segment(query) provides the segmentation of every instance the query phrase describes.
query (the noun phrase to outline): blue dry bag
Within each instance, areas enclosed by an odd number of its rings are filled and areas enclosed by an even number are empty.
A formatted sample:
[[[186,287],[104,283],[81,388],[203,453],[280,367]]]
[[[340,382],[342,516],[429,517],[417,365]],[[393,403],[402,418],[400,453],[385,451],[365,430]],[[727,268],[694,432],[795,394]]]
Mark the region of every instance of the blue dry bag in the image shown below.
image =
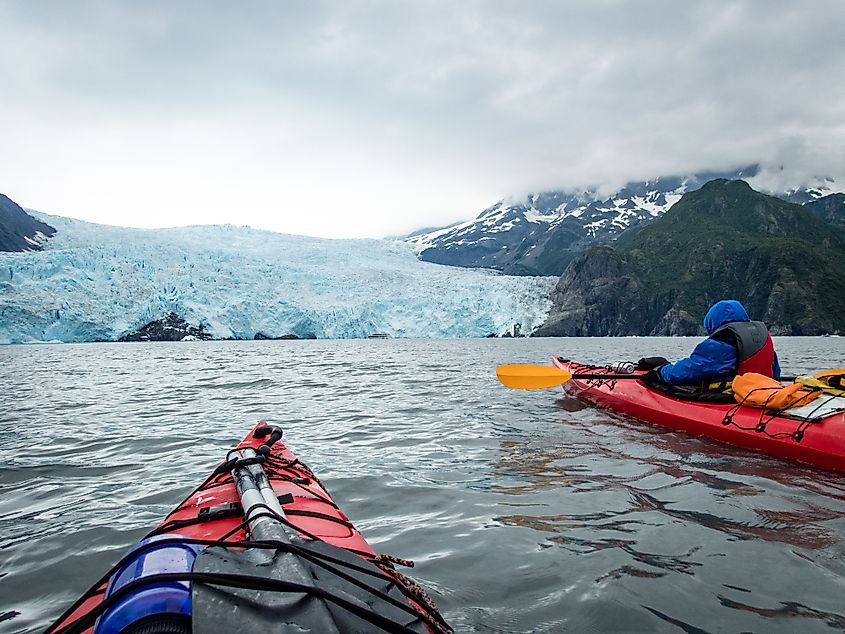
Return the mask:
[[[148,584],[141,585],[116,601],[98,620],[94,630],[95,634],[118,634],[166,632],[190,632],[191,602],[191,592],[190,583],[186,581],[153,581]],[[192,570],[197,555],[204,546],[184,543],[160,543],[163,539],[186,538],[181,535],[167,534],[152,537],[141,541],[129,551],[130,558],[110,577],[104,601],[129,583],[157,574],[188,572]]]

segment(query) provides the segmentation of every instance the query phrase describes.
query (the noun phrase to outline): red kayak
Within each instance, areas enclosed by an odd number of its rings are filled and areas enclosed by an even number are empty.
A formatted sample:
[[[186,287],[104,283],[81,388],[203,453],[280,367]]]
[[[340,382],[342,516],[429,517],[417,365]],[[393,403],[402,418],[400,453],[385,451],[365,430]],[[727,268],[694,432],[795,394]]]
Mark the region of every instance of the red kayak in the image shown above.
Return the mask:
[[[213,473],[182,503],[48,629],[47,633],[93,632],[97,634],[178,634],[245,631],[264,632],[452,632],[423,589],[394,568],[412,563],[376,553],[337,506],[315,475],[280,441],[282,430],[260,422]]]
[[[552,362],[558,368],[579,376],[564,383],[566,393],[586,403],[622,414],[641,421],[700,436],[705,436],[731,445],[801,462],[826,469],[845,470],[845,420],[843,411],[821,396],[818,401],[796,411],[774,412],[732,403],[718,403],[689,400],[656,389],[637,379],[624,380],[581,377],[592,374],[606,374],[609,369],[553,357]],[[824,406],[823,401],[828,403],[828,411]]]

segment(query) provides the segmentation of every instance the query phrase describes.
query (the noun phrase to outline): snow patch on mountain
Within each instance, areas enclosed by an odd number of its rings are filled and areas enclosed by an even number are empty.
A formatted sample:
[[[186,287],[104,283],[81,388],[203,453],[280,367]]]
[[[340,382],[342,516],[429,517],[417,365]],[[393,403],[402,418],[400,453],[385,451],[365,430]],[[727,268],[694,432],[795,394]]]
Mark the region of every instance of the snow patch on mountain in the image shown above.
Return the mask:
[[[0,343],[51,341],[71,342],[114,340],[172,312],[218,338],[292,335],[323,338],[362,338],[376,332],[396,337],[477,337],[511,331],[516,323],[527,333],[542,324],[549,309],[548,295],[556,279],[505,276],[492,272],[442,266],[417,260],[413,247],[401,242],[373,240],[330,240],[280,234],[229,225],[146,230],[105,226],[31,212],[58,230],[41,252],[0,254]]]
[[[483,211],[473,220],[427,232],[417,232],[405,240],[414,245],[423,260],[458,266],[491,268],[509,273],[559,275],[574,255],[595,244],[605,244],[613,241],[623,232],[637,226],[643,226],[661,216],[685,194],[716,178],[743,179],[753,182],[757,177],[771,180],[770,176],[756,164],[729,172],[706,172],[684,176],[662,177],[646,181],[630,183],[612,192],[601,188],[551,191],[531,194],[525,197],[504,199]],[[806,187],[777,190],[784,199],[803,204],[829,194],[834,184],[830,179],[818,179]]]
[[[451,227],[409,237],[408,242],[426,248],[434,246],[448,238],[457,238],[483,229],[490,233],[498,233],[510,231],[524,222],[547,225],[549,229],[569,218],[579,218],[601,214],[603,218],[584,224],[585,227],[611,226],[624,229],[644,213],[654,218],[663,214],[689,190],[692,178],[681,179],[680,184],[667,192],[661,186],[660,178],[640,184],[638,189],[650,189],[642,194],[631,194],[631,184],[615,192],[607,198],[599,198],[595,190],[580,190],[576,192],[553,192],[557,205],[536,207],[543,194],[532,194],[520,201],[501,201],[484,211],[475,219]],[[700,180],[696,179],[694,189],[700,185]]]

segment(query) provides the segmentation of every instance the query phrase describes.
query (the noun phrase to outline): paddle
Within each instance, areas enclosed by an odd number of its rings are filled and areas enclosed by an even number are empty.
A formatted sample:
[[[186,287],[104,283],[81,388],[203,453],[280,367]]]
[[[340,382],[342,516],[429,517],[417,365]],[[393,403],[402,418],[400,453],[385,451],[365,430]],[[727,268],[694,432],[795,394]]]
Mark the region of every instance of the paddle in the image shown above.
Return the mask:
[[[246,448],[234,452],[240,459],[233,471],[233,476],[245,518],[249,525],[252,540],[276,540],[290,543],[290,531],[274,517],[267,517],[267,508],[280,517],[285,517],[285,513],[269,481],[259,456],[268,456],[272,445],[282,438],[283,430],[276,426],[265,425],[256,429],[253,435],[258,438],[268,437],[258,449]]]
[[[596,373],[574,374],[553,366],[526,364],[507,364],[497,366],[496,373],[502,384],[513,389],[523,389],[527,390],[554,387],[565,383],[571,379],[640,379],[642,374],[600,374]]]
[[[506,364],[497,366],[496,373],[498,378],[502,384],[509,388],[529,390],[555,387],[573,379],[633,380],[642,379],[643,374],[597,373],[590,373],[574,374],[553,366],[526,364]],[[784,376],[779,379],[783,382],[793,382],[797,377]]]

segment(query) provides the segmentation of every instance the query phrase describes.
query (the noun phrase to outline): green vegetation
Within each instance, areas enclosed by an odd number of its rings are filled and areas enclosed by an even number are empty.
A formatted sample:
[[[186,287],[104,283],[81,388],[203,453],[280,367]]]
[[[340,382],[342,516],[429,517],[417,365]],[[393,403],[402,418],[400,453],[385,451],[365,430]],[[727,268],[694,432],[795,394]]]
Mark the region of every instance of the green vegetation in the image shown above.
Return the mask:
[[[754,317],[763,319],[795,334],[845,330],[845,231],[828,223],[807,209],[755,191],[743,181],[716,180],[685,196],[660,219],[633,236],[623,236],[617,243],[618,252],[631,258],[648,296],[665,298],[672,308],[701,316],[713,301],[728,297],[742,300]]]

